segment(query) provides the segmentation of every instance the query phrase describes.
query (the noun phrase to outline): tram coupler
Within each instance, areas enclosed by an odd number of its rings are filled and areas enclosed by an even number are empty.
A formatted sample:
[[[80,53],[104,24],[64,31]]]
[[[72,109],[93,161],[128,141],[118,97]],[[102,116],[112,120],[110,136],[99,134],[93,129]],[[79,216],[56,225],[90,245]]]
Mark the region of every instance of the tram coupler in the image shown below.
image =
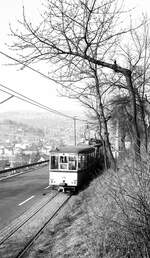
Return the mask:
[[[58,192],[65,192],[65,188],[63,186],[59,186],[58,188]]]
[[[64,194],[67,187],[67,184],[65,183],[61,183],[63,184],[59,185],[58,190],[58,192],[64,192]]]

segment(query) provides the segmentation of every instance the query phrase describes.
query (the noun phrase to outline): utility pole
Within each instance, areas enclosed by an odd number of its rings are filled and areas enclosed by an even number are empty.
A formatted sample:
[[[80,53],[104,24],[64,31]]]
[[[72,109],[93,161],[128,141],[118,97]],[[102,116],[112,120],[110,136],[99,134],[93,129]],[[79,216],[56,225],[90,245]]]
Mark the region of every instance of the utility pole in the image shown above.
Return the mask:
[[[77,142],[76,137],[77,139],[76,132],[76,117],[72,118],[74,119],[74,141],[75,147],[77,144]]]

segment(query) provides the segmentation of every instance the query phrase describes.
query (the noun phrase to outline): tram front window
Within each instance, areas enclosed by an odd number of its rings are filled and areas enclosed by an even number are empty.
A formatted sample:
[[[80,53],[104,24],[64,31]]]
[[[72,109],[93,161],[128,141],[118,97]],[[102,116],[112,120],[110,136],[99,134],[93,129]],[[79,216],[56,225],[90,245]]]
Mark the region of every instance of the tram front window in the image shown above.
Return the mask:
[[[67,163],[67,157],[65,156],[60,156],[60,163]]]
[[[58,169],[58,156],[51,156],[51,169]]]
[[[60,156],[60,169],[62,169],[66,170],[68,168],[68,164],[67,157],[65,156]]]

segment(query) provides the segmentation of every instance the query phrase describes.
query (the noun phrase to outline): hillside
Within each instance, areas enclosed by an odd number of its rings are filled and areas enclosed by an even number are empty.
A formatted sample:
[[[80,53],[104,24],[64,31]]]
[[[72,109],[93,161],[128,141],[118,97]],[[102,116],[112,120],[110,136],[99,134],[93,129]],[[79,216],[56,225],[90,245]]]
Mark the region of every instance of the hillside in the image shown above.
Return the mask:
[[[17,141],[21,139],[27,140],[29,139],[34,141],[37,138],[41,138],[45,137],[45,140],[52,143],[54,141],[59,141],[74,142],[74,123],[73,119],[70,119],[53,114],[45,112],[26,112],[20,111],[22,112],[6,112],[0,114],[0,144],[2,144],[6,141],[12,142],[13,141]],[[77,135],[78,139],[81,139],[83,134],[85,124],[77,120],[76,126],[77,130]]]
[[[149,237],[150,227],[150,221],[149,217],[150,203],[149,182],[150,176],[147,168],[142,165],[133,168],[132,160],[126,160],[120,169],[116,172],[112,170],[105,171],[102,175],[100,175],[85,189],[71,199],[71,201],[63,212],[53,224],[48,225],[40,237],[35,243],[27,257],[34,258],[67,258],[75,258],[79,257],[86,258],[142,258],[140,257],[148,258],[150,253]],[[141,172],[139,177],[138,171]]]
[[[23,123],[36,128],[40,128],[43,129],[43,128],[48,126],[51,127],[57,127],[65,123],[65,125],[72,125],[73,123],[72,119],[71,119],[57,115],[52,113],[46,112],[37,112],[21,111],[15,112],[11,111],[13,112],[8,112],[0,113],[0,122],[4,120],[10,120],[10,119],[19,123]],[[72,116],[74,115],[69,114]],[[79,116],[80,118],[80,113]]]
[[[19,142],[23,139],[26,140],[38,138],[43,137],[43,130],[32,126],[22,122],[17,122],[13,120],[9,119],[10,120],[5,119],[0,121],[0,143],[3,144],[6,142],[11,143],[15,142]]]

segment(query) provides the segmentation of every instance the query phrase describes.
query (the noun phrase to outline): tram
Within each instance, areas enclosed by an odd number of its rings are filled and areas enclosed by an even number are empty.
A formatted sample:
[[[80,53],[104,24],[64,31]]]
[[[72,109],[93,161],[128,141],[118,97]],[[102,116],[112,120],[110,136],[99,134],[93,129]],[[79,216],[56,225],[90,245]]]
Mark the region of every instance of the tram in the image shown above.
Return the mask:
[[[69,146],[58,148],[60,149],[53,150],[50,152],[49,165],[49,186],[55,188],[57,187],[59,191],[63,191],[64,192],[67,190],[75,191],[83,184],[89,178],[90,174],[94,172],[96,161],[97,154],[98,150],[98,145],[96,148],[93,146],[85,145],[87,146]]]

